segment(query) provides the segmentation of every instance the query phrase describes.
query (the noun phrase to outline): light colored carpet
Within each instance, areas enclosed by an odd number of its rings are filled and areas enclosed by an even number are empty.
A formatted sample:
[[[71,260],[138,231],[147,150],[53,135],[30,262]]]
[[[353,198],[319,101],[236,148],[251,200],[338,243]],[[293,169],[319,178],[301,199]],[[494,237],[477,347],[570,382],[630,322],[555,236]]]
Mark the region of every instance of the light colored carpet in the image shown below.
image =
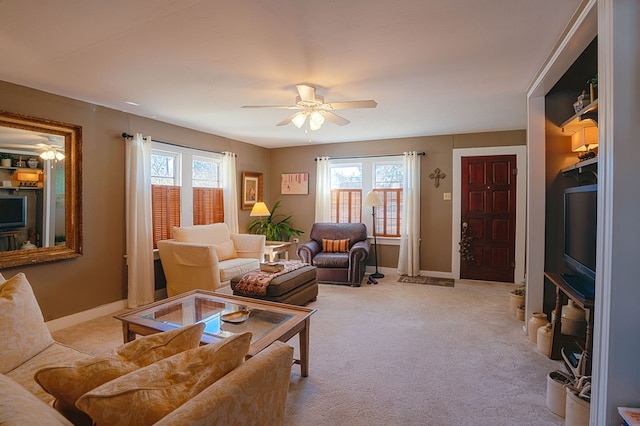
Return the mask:
[[[545,405],[546,373],[563,366],[536,351],[533,343],[529,342],[522,328],[523,322],[511,317],[508,311],[509,291],[514,287],[508,284],[456,281],[455,288],[397,282],[398,276],[388,275],[376,285],[364,285],[359,288],[335,285],[320,285],[318,300],[309,305],[317,309],[311,320],[311,360],[309,377],[301,378],[298,366],[293,365],[285,425],[562,425],[564,420],[549,411]],[[121,324],[109,316],[53,333],[56,340],[87,351],[96,352],[122,343]],[[298,341],[296,336],[289,343],[298,350]]]

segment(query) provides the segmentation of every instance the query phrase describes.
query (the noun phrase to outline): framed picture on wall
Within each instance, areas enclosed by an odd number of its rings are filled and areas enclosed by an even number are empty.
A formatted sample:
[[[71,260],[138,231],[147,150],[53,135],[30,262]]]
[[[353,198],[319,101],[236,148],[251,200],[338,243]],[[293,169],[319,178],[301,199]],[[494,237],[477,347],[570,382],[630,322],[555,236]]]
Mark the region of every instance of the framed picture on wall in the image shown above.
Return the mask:
[[[263,176],[261,173],[247,172],[242,172],[242,184],[241,207],[242,210],[251,210],[254,204],[258,201],[262,201],[263,195]]]
[[[281,174],[281,194],[286,195],[303,194],[305,195],[309,193],[308,190],[309,173],[290,173],[288,174]]]

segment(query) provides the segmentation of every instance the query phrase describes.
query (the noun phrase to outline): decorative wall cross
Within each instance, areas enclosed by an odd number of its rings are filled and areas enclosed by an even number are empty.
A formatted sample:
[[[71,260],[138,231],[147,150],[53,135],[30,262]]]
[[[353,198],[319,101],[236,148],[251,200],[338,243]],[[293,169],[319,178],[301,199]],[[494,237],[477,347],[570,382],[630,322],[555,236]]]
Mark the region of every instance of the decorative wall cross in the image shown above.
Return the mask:
[[[442,174],[440,168],[436,168],[433,173],[429,174],[429,178],[434,180],[434,185],[437,189],[438,188],[440,184],[440,180],[445,178],[446,176],[443,172]]]

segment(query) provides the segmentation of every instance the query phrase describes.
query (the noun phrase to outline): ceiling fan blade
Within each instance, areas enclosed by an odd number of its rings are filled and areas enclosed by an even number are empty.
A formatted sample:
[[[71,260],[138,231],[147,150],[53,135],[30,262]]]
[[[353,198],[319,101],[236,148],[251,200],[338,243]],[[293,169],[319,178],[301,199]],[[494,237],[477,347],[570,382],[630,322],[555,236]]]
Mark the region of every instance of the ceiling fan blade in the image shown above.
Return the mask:
[[[359,101],[333,102],[332,102],[325,105],[329,105],[329,109],[335,109],[333,110],[343,109],[366,108],[376,108],[377,102],[373,100],[361,100]]]
[[[296,86],[301,100],[307,102],[315,102],[316,99],[315,94],[315,89],[314,87],[302,84],[296,85]]]
[[[299,113],[294,113],[277,124],[277,126],[284,126],[290,123],[291,123],[292,119]]]
[[[324,111],[323,114],[326,119],[334,123],[335,124],[342,126],[346,125],[350,123],[350,121],[333,113],[333,112],[328,111]]]
[[[270,105],[262,106],[255,106],[249,105],[247,106],[243,106],[240,108],[266,108],[285,109],[301,109],[297,106],[268,106]]]

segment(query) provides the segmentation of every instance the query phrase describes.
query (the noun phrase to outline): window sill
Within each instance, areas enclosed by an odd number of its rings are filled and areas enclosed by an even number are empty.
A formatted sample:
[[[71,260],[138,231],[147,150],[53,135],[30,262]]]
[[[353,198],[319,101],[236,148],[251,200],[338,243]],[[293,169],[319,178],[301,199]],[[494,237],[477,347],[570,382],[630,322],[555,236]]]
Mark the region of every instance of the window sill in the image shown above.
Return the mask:
[[[400,237],[376,237],[377,243],[378,245],[382,245],[399,246],[400,244]],[[373,236],[367,236],[368,239],[371,245],[375,242]]]

